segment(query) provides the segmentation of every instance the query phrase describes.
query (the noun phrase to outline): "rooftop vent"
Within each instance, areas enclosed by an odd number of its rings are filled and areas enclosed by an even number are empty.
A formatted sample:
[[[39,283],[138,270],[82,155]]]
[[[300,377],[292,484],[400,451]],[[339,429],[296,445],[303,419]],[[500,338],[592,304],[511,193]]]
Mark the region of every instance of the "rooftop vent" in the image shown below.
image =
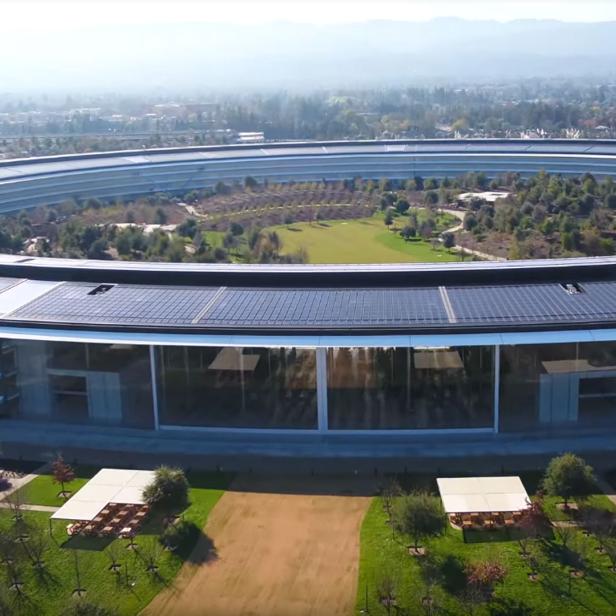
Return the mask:
[[[97,295],[101,295],[107,292],[112,289],[115,285],[111,284],[102,284],[88,292],[88,295],[93,296]]]
[[[561,285],[560,285],[568,294],[573,295],[579,294],[583,292],[583,290],[578,283],[561,283]]]

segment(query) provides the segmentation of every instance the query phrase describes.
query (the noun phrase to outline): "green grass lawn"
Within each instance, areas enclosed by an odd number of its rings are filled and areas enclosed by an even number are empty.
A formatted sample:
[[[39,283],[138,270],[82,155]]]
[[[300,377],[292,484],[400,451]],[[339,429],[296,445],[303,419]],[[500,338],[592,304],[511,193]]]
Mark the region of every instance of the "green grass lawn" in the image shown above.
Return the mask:
[[[441,613],[453,616],[470,613],[468,605],[463,598],[465,582],[464,563],[495,558],[507,565],[508,573],[504,584],[497,588],[493,601],[474,610],[475,615],[510,614],[529,614],[541,616],[561,615],[576,616],[587,614],[606,616],[616,614],[616,574],[609,570],[609,558],[594,551],[598,544],[593,537],[586,537],[577,529],[572,541],[587,546],[588,556],[584,578],[571,580],[568,565],[562,563],[563,545],[555,534],[534,542],[533,551],[538,557],[540,580],[534,583],[528,579],[529,568],[527,563],[520,555],[520,549],[513,531],[477,531],[466,534],[466,542],[462,532],[449,527],[445,535],[425,542],[429,554],[421,559],[407,554],[411,539],[393,534],[380,498],[375,498],[364,520],[361,532],[361,550],[357,605],[358,611],[368,606],[370,614],[387,614],[386,608],[379,603],[377,588],[379,582],[386,574],[396,581],[398,607],[406,614],[424,614],[420,599],[426,595],[425,566],[427,562],[434,562],[437,582],[432,593]],[[592,505],[614,510],[612,503],[601,494],[591,498]],[[551,512],[554,508],[555,500],[546,507]],[[526,611],[511,608],[516,605],[526,607]],[[419,481],[423,488],[431,482]]]
[[[267,231],[276,231],[282,241],[282,254],[295,254],[301,249],[307,250],[309,263],[389,263],[412,262],[440,262],[457,261],[461,259],[457,253],[441,248],[434,249],[430,242],[418,239],[406,242],[397,232],[390,231],[385,227],[382,216],[353,220],[337,220],[308,223],[297,223],[272,227],[268,227]],[[403,225],[404,218],[396,218],[396,225]],[[445,226],[457,222],[447,219]]]
[[[162,529],[161,516],[152,515],[136,537],[137,550],[126,549],[127,541],[120,539],[114,541],[119,547],[121,565],[119,575],[109,570],[110,560],[106,551],[111,542],[106,539],[80,537],[70,539],[66,533],[64,521],[54,521],[52,525],[53,533],[44,556],[45,566],[43,573],[37,573],[26,551],[29,542],[17,547],[16,565],[20,579],[24,582],[22,599],[13,591],[6,591],[10,576],[6,564],[0,565],[0,578],[2,582],[0,602],[9,600],[14,614],[45,616],[58,616],[73,599],[71,594],[77,583],[76,563],[80,572],[81,586],[86,588],[86,600],[114,610],[124,616],[135,615],[147,605],[157,593],[170,584],[184,561],[181,555],[159,549],[158,537]],[[229,477],[219,474],[189,474],[190,490],[190,503],[181,516],[202,528],[210,512],[228,485]],[[49,531],[49,514],[40,512],[25,512],[25,518],[30,536],[35,537]],[[57,489],[44,475],[29,495],[30,500],[39,504],[50,504]],[[0,515],[0,533],[11,535],[15,532],[10,510],[1,510]],[[146,557],[153,550],[160,552],[157,562],[159,568],[156,576],[146,571]],[[126,582],[127,570],[130,584]]]
[[[53,476],[49,473],[38,476],[19,490],[19,494],[23,503],[60,507],[66,500],[60,496],[61,487],[53,481]],[[99,469],[94,467],[74,466],[75,476],[75,480],[65,485],[65,490],[71,494],[77,492]]]

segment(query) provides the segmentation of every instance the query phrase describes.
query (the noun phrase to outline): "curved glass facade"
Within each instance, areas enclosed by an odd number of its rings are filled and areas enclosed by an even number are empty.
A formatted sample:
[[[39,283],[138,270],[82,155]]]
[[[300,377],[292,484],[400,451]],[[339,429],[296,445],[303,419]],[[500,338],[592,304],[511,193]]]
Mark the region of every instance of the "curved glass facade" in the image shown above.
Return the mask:
[[[293,430],[300,432],[381,433],[440,431],[533,432],[616,427],[616,342],[430,347],[332,347],[325,349],[282,347],[151,346],[132,344],[107,344],[7,339],[0,341],[0,417],[31,421],[157,429]]]

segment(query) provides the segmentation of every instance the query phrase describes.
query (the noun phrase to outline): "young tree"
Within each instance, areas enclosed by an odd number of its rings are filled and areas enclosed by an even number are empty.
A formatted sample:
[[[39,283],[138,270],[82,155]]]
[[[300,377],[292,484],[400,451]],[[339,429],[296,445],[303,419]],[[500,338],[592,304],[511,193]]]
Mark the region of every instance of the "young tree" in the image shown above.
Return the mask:
[[[397,480],[394,478],[386,484],[382,491],[383,507],[387,513],[390,524],[392,523],[392,513],[396,499],[402,496],[403,492]]]
[[[143,490],[143,495],[147,503],[154,506],[158,506],[169,509],[180,508],[184,507],[188,501],[188,495],[189,485],[183,470],[166,466],[162,466],[156,469],[154,480]]]
[[[449,232],[446,232],[442,234],[443,243],[444,247],[448,249],[452,248],[455,244],[455,238],[454,234]]]
[[[44,559],[45,554],[49,546],[49,542],[48,537],[43,530],[37,529],[29,538],[28,542],[23,544],[25,549],[35,568],[40,571],[44,568],[45,564]]]
[[[502,583],[506,577],[507,571],[506,567],[501,563],[495,560],[488,560],[480,562],[467,564],[465,571],[467,578],[467,582],[472,595],[476,600],[485,602],[491,599],[496,585]]]
[[[62,455],[58,455],[52,464],[52,469],[53,481],[61,486],[60,496],[63,498],[68,498],[68,493],[65,489],[65,484],[71,483],[75,478],[75,474],[71,466],[64,461]]]
[[[440,499],[432,496],[426,492],[415,492],[398,499],[394,507],[393,520],[395,525],[398,530],[411,536],[413,540],[413,553],[419,554],[419,543],[421,539],[442,534],[447,526],[447,518],[442,506]]]
[[[561,456],[552,459],[548,466],[543,482],[543,488],[548,495],[563,497],[565,511],[569,508],[568,501],[573,497],[585,497],[593,493],[596,488],[596,480],[591,466],[587,465],[583,459],[572,453],[566,453]]]
[[[118,541],[114,541],[110,543],[105,552],[110,562],[109,569],[114,573],[118,574],[121,567],[120,559],[121,561],[122,551]]]
[[[376,588],[379,601],[386,609],[388,614],[390,614],[392,609],[396,606],[397,602],[396,595],[397,597],[397,581],[393,575],[388,572],[384,572],[379,579]]]
[[[394,215],[392,210],[390,209],[389,209],[385,211],[384,223],[388,228],[392,226],[394,221]]]
[[[524,557],[528,556],[528,548],[531,542],[533,541],[549,528],[550,522],[545,512],[544,508],[543,497],[539,495],[536,500],[532,501],[524,512],[518,525],[521,532],[518,542],[521,548],[521,552]]]

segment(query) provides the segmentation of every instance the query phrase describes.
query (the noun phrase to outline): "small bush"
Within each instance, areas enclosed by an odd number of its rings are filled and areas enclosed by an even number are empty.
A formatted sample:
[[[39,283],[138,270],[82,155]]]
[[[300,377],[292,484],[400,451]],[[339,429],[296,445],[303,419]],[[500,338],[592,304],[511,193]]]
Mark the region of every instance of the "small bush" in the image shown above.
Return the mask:
[[[143,490],[143,495],[146,502],[152,506],[170,509],[178,508],[183,508],[188,503],[188,495],[189,485],[183,470],[176,468],[162,466],[155,470],[155,479]]]
[[[159,538],[160,543],[166,547],[180,552],[184,552],[191,549],[196,542],[200,532],[199,527],[192,522],[181,520],[178,523],[167,526]]]

